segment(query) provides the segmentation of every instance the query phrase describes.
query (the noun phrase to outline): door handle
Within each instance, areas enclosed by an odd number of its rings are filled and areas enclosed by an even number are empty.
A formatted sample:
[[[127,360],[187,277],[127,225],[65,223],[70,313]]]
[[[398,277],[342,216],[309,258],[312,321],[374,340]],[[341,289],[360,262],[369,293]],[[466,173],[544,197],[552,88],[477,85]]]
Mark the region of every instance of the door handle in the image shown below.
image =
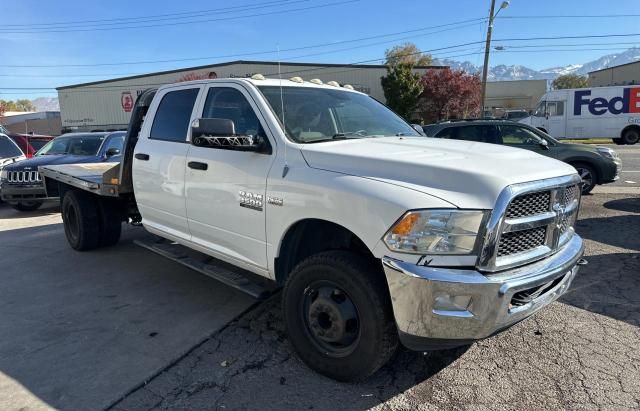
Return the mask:
[[[136,153],[134,156],[135,158],[139,160],[148,161],[150,157],[148,154],[140,153]]]
[[[192,169],[199,170],[207,170],[208,168],[208,164],[206,163],[191,161],[193,162],[188,162],[188,167]]]

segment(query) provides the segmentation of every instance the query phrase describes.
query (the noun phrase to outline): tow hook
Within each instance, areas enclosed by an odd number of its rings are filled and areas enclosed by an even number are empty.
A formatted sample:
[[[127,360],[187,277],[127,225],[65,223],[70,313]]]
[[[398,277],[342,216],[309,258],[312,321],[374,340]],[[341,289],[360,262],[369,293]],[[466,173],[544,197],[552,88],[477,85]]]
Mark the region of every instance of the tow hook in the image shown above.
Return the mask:
[[[588,265],[588,261],[586,260],[587,259],[581,258],[577,261],[577,265],[580,266],[584,266]]]

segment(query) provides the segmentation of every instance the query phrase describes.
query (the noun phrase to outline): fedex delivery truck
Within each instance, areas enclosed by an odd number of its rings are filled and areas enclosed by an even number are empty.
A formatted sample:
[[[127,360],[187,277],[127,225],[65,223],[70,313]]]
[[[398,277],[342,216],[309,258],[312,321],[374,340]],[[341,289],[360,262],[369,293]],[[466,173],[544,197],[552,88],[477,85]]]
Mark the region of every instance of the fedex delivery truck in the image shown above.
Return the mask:
[[[612,87],[599,87],[576,89],[569,89],[549,91],[542,97],[533,115],[519,121],[541,129],[557,139],[569,138],[574,139],[601,138],[612,138],[616,144],[636,144],[640,139],[640,86],[616,86]]]

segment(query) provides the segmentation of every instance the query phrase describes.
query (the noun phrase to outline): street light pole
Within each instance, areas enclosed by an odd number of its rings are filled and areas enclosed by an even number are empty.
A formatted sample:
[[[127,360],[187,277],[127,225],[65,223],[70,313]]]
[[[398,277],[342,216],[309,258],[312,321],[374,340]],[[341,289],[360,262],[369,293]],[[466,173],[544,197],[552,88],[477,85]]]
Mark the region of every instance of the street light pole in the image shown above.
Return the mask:
[[[491,0],[491,3],[489,16],[486,42],[484,58],[483,72],[481,88],[481,104],[482,116],[484,116],[485,103],[486,97],[486,91],[487,79],[489,67],[489,58],[490,52],[492,31],[495,18],[500,11],[501,10],[509,6],[509,1],[503,1],[501,5],[499,10],[494,15],[495,5],[495,0]]]

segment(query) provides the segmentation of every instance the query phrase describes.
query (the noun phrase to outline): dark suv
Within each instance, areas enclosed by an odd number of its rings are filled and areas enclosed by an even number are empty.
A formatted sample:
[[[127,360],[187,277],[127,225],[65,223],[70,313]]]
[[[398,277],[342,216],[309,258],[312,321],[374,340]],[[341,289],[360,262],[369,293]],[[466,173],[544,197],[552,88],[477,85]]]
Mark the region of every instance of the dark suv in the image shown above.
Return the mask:
[[[604,184],[618,180],[621,167],[621,160],[615,151],[606,147],[583,144],[562,143],[542,131],[524,124],[501,120],[463,120],[461,121],[450,121],[429,125],[423,127],[425,134],[429,137],[444,138],[498,144],[502,144],[533,151],[543,155],[557,159],[572,165],[576,168],[583,181],[583,194],[589,193],[596,184]]]
[[[73,133],[65,134],[54,139],[41,148],[32,159],[19,161],[4,167],[0,173],[0,195],[3,201],[7,202],[14,208],[21,211],[33,211],[40,207],[45,200],[49,200],[54,198],[47,198],[43,182],[38,171],[38,166],[63,164],[94,163],[119,160],[126,132],[115,132],[113,133]]]

